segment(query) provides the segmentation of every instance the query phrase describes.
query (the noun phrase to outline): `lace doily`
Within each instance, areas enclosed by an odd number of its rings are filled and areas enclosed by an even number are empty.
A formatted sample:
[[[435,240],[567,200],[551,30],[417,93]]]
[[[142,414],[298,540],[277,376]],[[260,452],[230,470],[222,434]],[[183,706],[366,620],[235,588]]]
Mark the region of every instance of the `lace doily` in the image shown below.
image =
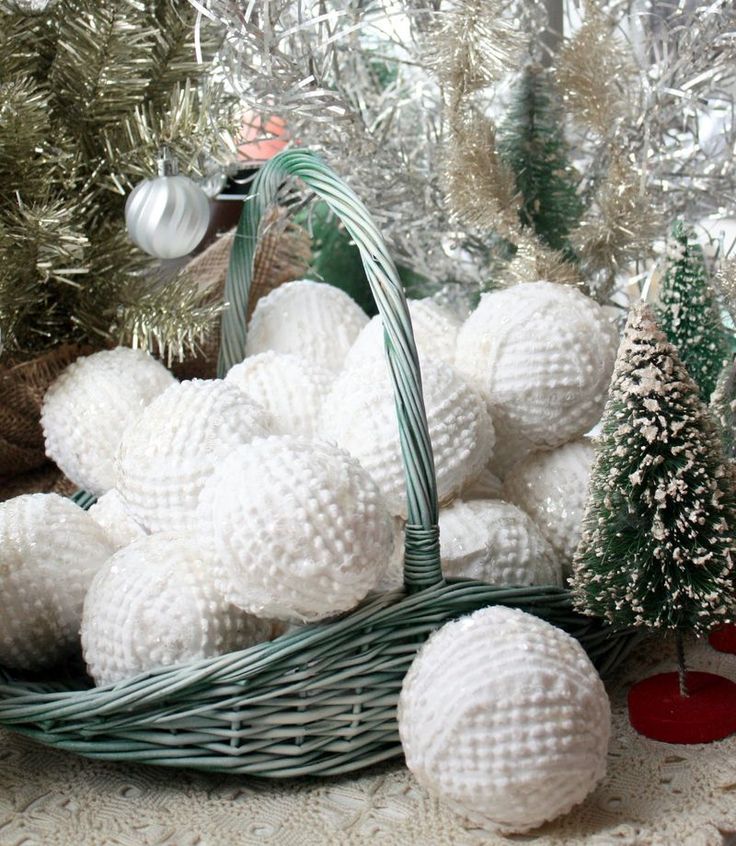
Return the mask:
[[[585,803],[566,816],[529,835],[504,838],[470,828],[419,787],[402,765],[395,763],[349,777],[272,783],[237,777],[200,774],[90,761],[46,748],[6,732],[0,732],[0,846],[242,846],[490,846],[532,843],[541,846],[588,844],[592,846],[715,846],[735,842],[728,835],[736,830],[736,736],[712,745],[672,746],[642,739],[627,725],[625,693],[630,682],[672,665],[646,649],[627,669],[613,690],[614,722],[607,778]],[[736,678],[736,656],[719,655],[703,643],[691,647],[690,665]]]

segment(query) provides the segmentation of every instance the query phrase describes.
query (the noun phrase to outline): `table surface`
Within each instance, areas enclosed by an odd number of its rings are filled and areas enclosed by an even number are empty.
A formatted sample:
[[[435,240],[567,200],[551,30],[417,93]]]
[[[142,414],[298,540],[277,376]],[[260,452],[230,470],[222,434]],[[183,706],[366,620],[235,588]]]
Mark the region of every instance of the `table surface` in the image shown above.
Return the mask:
[[[0,846],[269,846],[475,846],[529,842],[543,846],[582,844],[620,846],[646,844],[657,846],[719,846],[736,842],[736,736],[716,744],[684,747],[657,743],[640,737],[627,725],[624,696],[629,682],[671,666],[671,658],[648,648],[632,660],[610,691],[613,705],[613,727],[606,780],[575,811],[527,836],[507,838],[478,830],[466,824],[418,786],[401,763],[393,763],[348,777],[274,782],[91,761],[47,748],[0,730]],[[691,648],[691,666],[719,672],[736,680],[736,656],[721,656],[702,642]]]

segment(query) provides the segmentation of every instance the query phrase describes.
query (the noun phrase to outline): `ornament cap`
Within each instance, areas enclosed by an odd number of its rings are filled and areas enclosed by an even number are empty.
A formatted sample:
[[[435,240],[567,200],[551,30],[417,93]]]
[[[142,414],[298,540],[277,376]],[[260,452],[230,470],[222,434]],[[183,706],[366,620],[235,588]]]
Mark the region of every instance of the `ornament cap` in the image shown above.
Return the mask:
[[[159,176],[175,176],[179,174],[178,160],[171,152],[168,146],[164,146],[160,149],[157,161]]]

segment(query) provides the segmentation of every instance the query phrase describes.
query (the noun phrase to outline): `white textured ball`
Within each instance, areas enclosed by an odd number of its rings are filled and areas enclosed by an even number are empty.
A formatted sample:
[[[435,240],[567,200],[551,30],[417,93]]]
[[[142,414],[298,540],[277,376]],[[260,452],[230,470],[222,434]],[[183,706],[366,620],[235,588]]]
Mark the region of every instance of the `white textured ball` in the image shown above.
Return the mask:
[[[421,649],[404,680],[398,708],[399,731],[408,766],[421,785],[478,826],[508,832],[524,832],[565,813],[582,801],[605,775],[610,725],[610,707],[604,686],[580,644],[565,632],[520,610],[496,606],[483,609],[440,628]]]
[[[212,543],[224,571],[220,583],[224,595],[233,603],[260,616],[297,621],[315,620],[353,608],[379,581],[391,558],[394,542],[394,527],[377,487],[357,461],[330,444],[288,436],[258,439],[226,456],[203,490],[199,513],[201,532]]]
[[[527,438],[538,446],[553,447],[586,433],[601,417],[617,349],[617,336],[610,319],[597,303],[571,287],[542,281],[522,284],[484,295],[477,309],[469,317],[459,332],[456,359],[457,366],[487,397],[493,419],[503,419],[511,431]]]
[[[345,370],[338,378],[323,405],[321,430],[325,438],[332,440],[356,457],[376,481],[393,516],[407,517],[406,488],[394,395],[385,361],[369,360],[363,366]],[[433,359],[426,359],[422,364],[424,398],[437,478],[437,490],[440,501],[447,501],[457,494],[466,483],[480,474],[491,456],[494,444],[494,428],[482,397],[450,367]]]
[[[152,532],[190,529],[202,486],[220,459],[235,447],[272,432],[272,421],[269,414],[233,385],[221,380],[193,380],[172,386],[153,402],[123,436],[117,461],[117,486],[135,520]]]
[[[241,649],[269,638],[272,633],[272,624],[249,615],[227,602],[215,587],[216,562],[211,552],[204,550],[196,537],[171,533],[161,533],[140,539],[116,553],[94,579],[84,604],[82,627],[82,645],[89,672],[98,685],[114,683],[147,671],[214,656]]]
[[[444,576],[471,578],[495,585],[562,585],[562,574],[560,564],[554,552],[530,517],[515,505],[498,500],[478,500],[467,502],[459,500],[440,511],[439,519],[442,565]]]
[[[308,280],[298,280],[281,285],[259,300],[249,324],[246,343],[246,355],[251,356],[268,350],[299,355],[330,371],[340,371],[348,351],[362,329],[368,322],[368,317],[356,303],[343,291],[333,286]]]
[[[427,358],[434,358],[444,361],[450,365],[454,364],[456,341],[461,322],[452,312],[430,299],[409,300],[408,304],[415,341],[419,357],[422,362]],[[377,315],[364,327],[348,353],[345,363],[346,368],[362,364],[370,358],[384,359],[385,351],[384,331],[382,319]]]
[[[594,454],[594,447],[588,439],[580,439],[553,450],[535,452],[515,467],[505,478],[503,492],[504,498],[516,504],[530,515],[561,560],[565,575],[569,575],[572,558],[579,542],[582,530],[581,526]]]
[[[129,237],[140,249],[159,259],[171,259],[186,256],[198,246],[205,234],[210,220],[210,209],[209,200],[202,187],[185,175],[169,175],[147,179],[139,183],[130,194],[126,202],[125,217]]]
[[[136,540],[146,535],[146,531],[133,517],[126,502],[116,489],[112,489],[101,497],[89,508],[88,513],[106,533],[116,550],[124,547]]]
[[[300,356],[269,351],[247,358],[229,371],[225,381],[233,384],[272,414],[275,434],[291,434],[312,437],[318,433],[319,415],[323,399],[329,391],[334,380],[334,373]]]
[[[0,504],[0,665],[27,670],[39,669],[64,657],[77,644],[84,597],[95,574],[115,550],[104,532],[88,514],[69,500],[54,494],[32,494],[16,497]]]
[[[80,487],[99,495],[115,486],[114,459],[123,432],[150,402],[176,381],[170,372],[144,351],[119,347],[81,358],[67,367],[51,385],[44,398],[41,417],[47,452],[67,477]]]

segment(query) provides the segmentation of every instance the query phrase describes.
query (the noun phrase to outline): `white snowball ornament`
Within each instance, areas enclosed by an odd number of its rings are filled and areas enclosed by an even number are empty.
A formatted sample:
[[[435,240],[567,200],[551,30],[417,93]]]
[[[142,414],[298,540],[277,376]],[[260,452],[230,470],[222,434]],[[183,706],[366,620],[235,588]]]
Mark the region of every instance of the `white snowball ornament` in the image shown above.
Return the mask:
[[[325,395],[329,392],[334,379],[333,373],[299,356],[268,351],[247,358],[228,372],[225,381],[234,385],[272,414],[275,434],[291,434],[312,437],[317,434],[320,409]]]
[[[308,280],[297,280],[280,286],[258,301],[248,328],[246,344],[246,355],[251,356],[268,350],[299,355],[323,368],[335,372],[342,368],[348,351],[362,329],[368,322],[368,317],[356,303],[343,291],[333,286]]]
[[[494,605],[445,625],[430,638],[414,661],[404,681],[398,707],[399,730],[407,764],[420,784],[464,817],[485,828],[510,833],[525,832],[568,812],[588,795],[605,774],[610,725],[610,706],[603,684],[580,644],[564,631],[519,610]]]
[[[421,363],[427,358],[436,358],[453,366],[458,332],[462,321],[447,309],[429,298],[418,300],[407,300],[417,350]],[[382,318],[378,315],[373,317],[360,333],[347,355],[345,368],[361,365],[370,358],[378,358],[383,361],[385,353],[384,331]]]
[[[117,486],[135,520],[151,532],[190,529],[202,486],[220,459],[235,447],[272,432],[272,420],[268,413],[233,385],[221,380],[194,380],[173,385],[146,408],[143,414],[125,433],[121,441],[117,464]]]
[[[204,549],[194,536],[162,533],[140,539],[116,553],[94,579],[85,601],[81,632],[84,655],[90,674],[98,685],[115,683],[144,672],[235,651],[270,638],[272,634],[272,623],[248,615],[227,602],[214,586],[217,565],[211,552]]]
[[[119,347],[80,358],[65,369],[51,385],[45,394],[41,415],[47,454],[76,485],[98,496],[115,486],[114,458],[123,432],[152,400],[175,382],[173,375],[145,351]]]
[[[439,519],[442,567],[444,576],[470,578],[497,585],[562,585],[562,574],[560,564],[553,550],[529,516],[512,504],[496,500],[476,500],[469,502],[458,500],[448,507],[440,510]]]
[[[572,558],[581,536],[582,529],[581,525],[587,496],[588,485],[595,452],[590,440],[583,438],[550,451],[535,452],[512,469],[504,481],[503,497],[517,505],[530,515],[561,560],[565,575],[569,575]]]
[[[377,483],[392,514],[406,519],[407,511],[405,483],[394,394],[385,361],[370,359],[361,367],[346,369],[338,378],[323,405],[321,428],[323,437],[333,441],[357,458]],[[447,501],[457,494],[466,483],[480,474],[491,456],[494,444],[494,428],[482,397],[450,367],[433,359],[426,359],[422,364],[423,393],[436,470],[438,498],[442,502]]]
[[[0,665],[27,670],[36,670],[62,659],[77,644],[84,597],[96,573],[115,550],[104,532],[88,514],[69,500],[54,494],[32,494],[16,497],[0,504]]]
[[[330,444],[288,436],[257,439],[231,453],[219,465],[202,492],[199,513],[200,530],[214,548],[223,570],[219,584],[225,597],[238,606],[257,615],[290,621],[314,621],[352,608],[377,585],[391,558],[394,544],[394,526],[375,484],[356,460]]]
[[[601,306],[570,286],[541,281],[521,284],[486,294],[459,332],[456,356],[456,366],[487,397],[491,415],[506,425],[507,429],[541,447],[553,447],[585,434],[601,417],[617,349],[617,336],[611,321]]]
[[[99,498],[88,510],[89,515],[105,532],[116,550],[124,547],[136,540],[146,535],[146,531],[133,517],[126,503],[117,490],[112,489]]]
[[[129,238],[143,251],[159,259],[172,259],[186,256],[194,250],[202,240],[209,225],[210,215],[209,200],[203,188],[188,177],[179,174],[176,160],[165,151],[159,159],[159,176],[141,181],[133,190],[126,201],[125,218]]]

